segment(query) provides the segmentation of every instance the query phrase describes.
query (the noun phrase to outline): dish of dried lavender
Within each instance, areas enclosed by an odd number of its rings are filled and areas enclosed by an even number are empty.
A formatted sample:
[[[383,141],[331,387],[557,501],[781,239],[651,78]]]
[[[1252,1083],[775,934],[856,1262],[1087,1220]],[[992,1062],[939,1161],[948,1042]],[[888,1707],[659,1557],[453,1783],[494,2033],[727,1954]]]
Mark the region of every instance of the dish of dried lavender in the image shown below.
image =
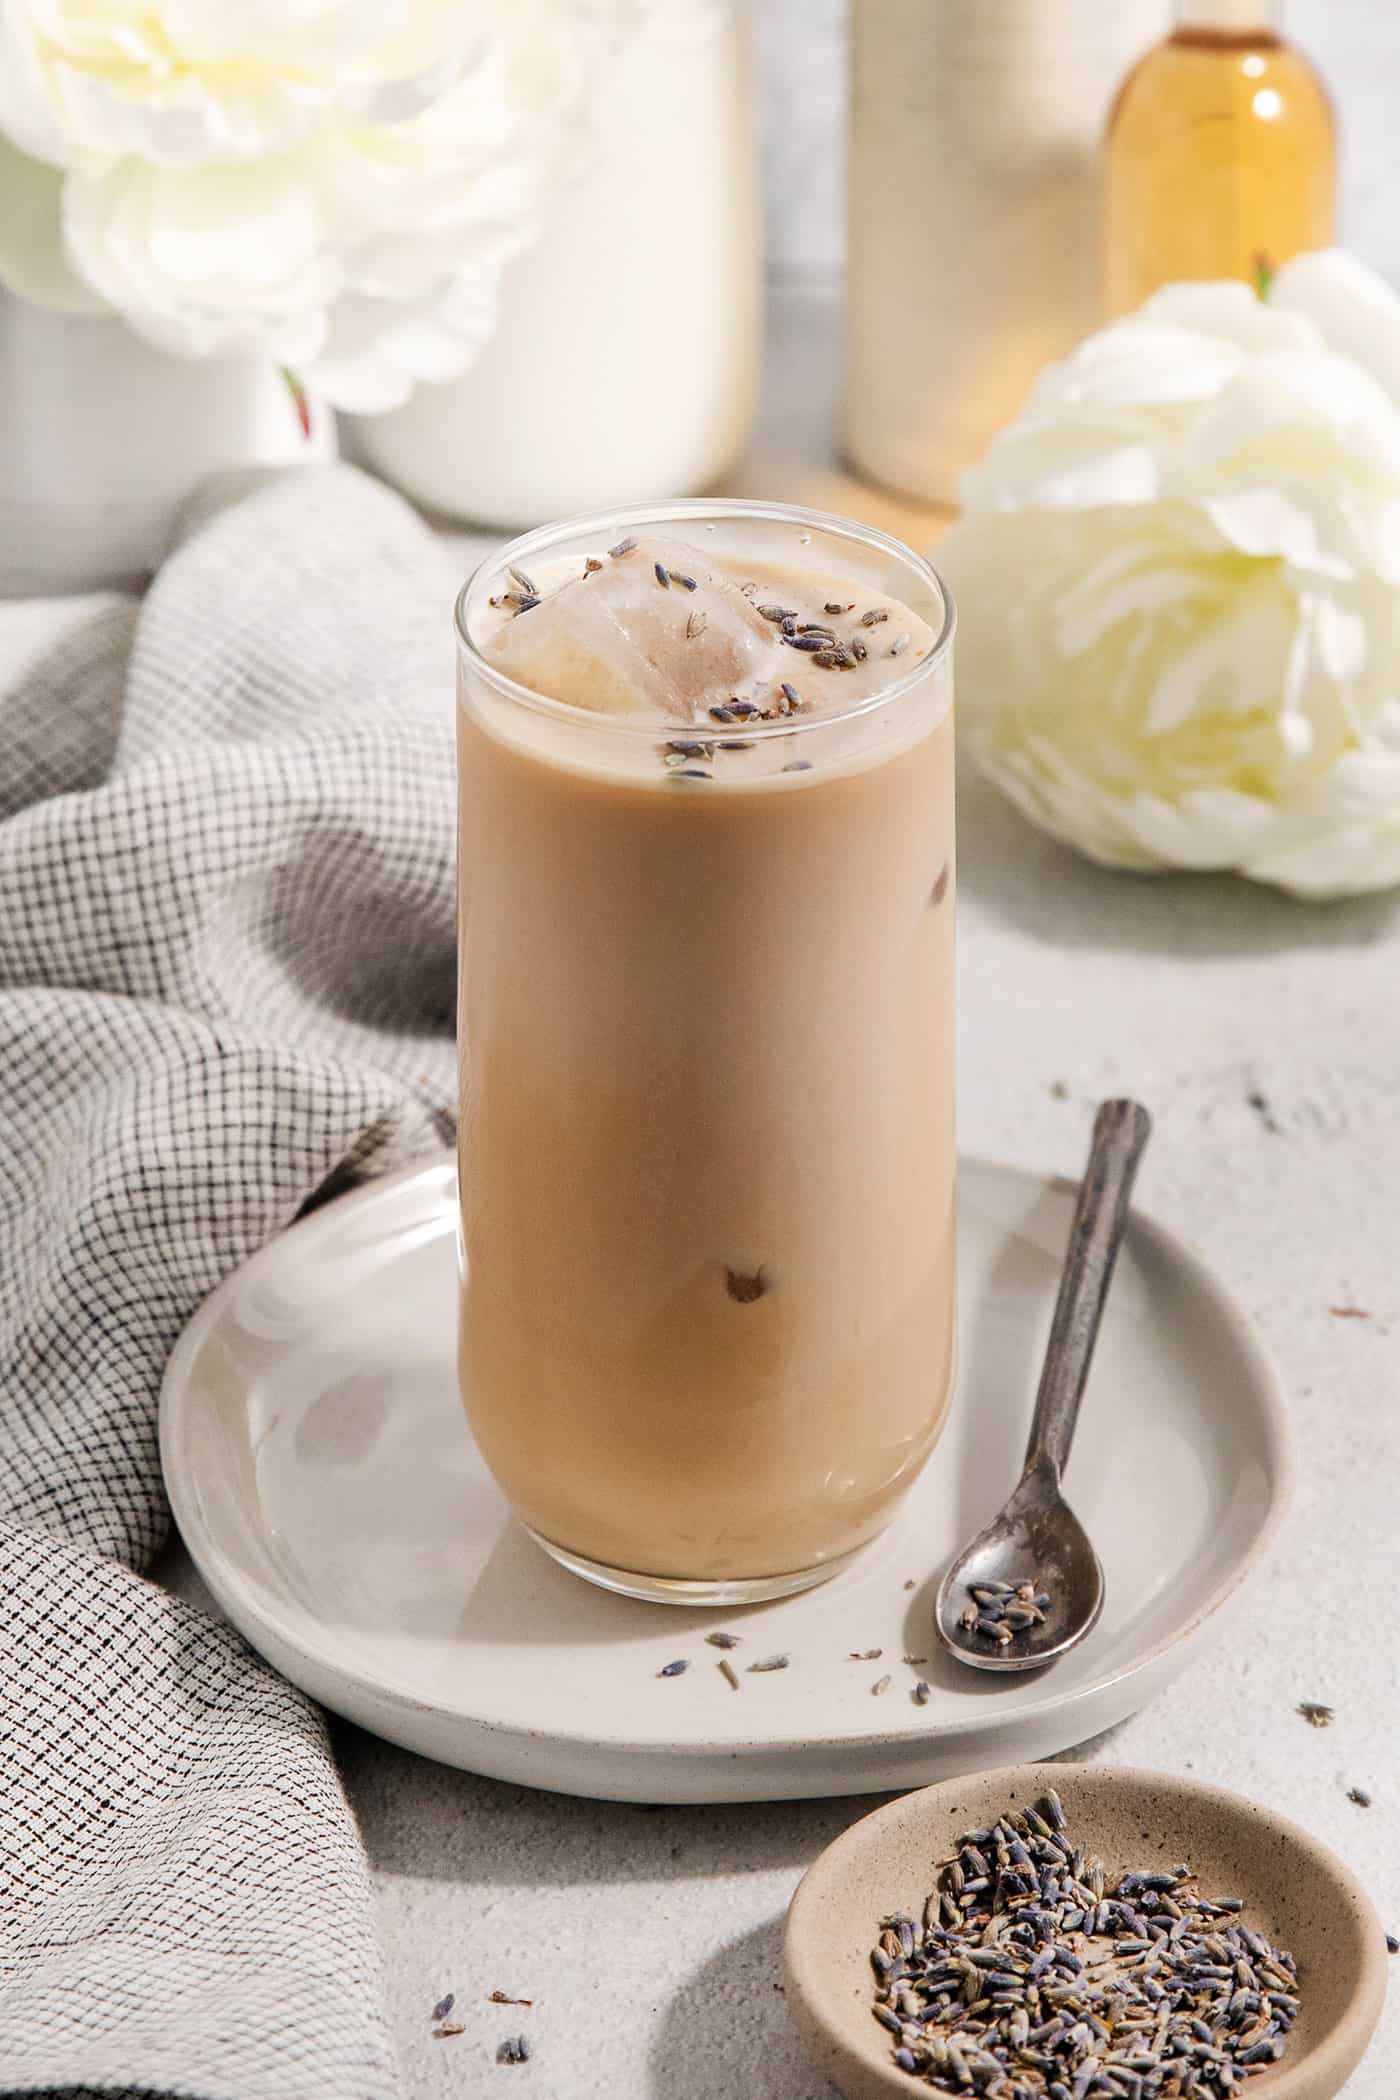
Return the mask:
[[[1007,1812],[990,1828],[964,1832],[925,1905],[922,1927],[903,1914],[885,1918],[871,1958],[877,1981],[873,2016],[890,2032],[895,2065],[939,2091],[992,2100],[1227,2100],[1250,2075],[1279,2059],[1299,2007],[1295,1962],[1239,1919],[1239,1898],[1205,1896],[1185,1862],[1166,1871],[1124,1872],[1109,1889],[1103,1865],[1072,1840],[1058,1796],[1050,1790],[1029,1809]]]

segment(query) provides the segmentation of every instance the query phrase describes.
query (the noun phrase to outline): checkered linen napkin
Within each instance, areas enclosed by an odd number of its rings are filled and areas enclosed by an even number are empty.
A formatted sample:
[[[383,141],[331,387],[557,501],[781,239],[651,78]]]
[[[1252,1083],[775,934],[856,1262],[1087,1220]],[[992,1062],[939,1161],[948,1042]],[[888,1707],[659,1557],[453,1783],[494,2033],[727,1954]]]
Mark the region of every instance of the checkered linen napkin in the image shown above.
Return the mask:
[[[0,607],[0,2094],[198,2096],[198,2100],[387,2100],[397,2091],[365,1863],[316,1712],[230,1632],[141,1578],[167,1527],[155,1439],[157,1386],[171,1343],[209,1289],[317,1195],[439,1144],[450,1127],[454,958],[450,569],[445,555],[396,497],[340,467],[211,491],[142,602],[110,596]]]

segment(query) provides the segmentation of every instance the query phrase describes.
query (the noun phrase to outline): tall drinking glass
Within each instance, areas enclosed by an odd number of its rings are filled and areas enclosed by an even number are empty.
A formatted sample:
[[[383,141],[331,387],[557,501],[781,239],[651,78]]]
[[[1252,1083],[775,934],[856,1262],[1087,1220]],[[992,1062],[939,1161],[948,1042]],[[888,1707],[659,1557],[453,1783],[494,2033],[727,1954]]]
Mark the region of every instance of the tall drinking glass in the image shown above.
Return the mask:
[[[529,533],[477,572],[459,598],[461,1375],[466,1411],[485,1460],[526,1527],[563,1565],[624,1594],[704,1605],[788,1594],[830,1575],[885,1525],[934,1446],[949,1402],[954,1336],[954,1052],[952,606],[932,568],[894,540],[857,525],[782,505],[700,502],[618,512]],[[778,565],[838,595],[855,639],[880,637],[882,690],[811,714],[704,721],[678,739],[650,720],[567,703],[507,677],[488,646],[510,565],[529,582],[653,533],[688,542],[734,575]],[[863,631],[856,606],[873,591],[917,616],[931,641],[902,662],[887,614]]]

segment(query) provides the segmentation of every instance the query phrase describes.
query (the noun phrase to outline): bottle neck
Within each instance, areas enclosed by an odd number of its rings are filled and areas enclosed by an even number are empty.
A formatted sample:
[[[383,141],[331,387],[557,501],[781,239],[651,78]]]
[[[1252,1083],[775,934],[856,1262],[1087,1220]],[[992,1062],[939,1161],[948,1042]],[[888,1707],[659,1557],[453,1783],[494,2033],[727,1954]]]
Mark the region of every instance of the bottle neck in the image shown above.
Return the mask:
[[[1278,26],[1279,7],[1276,0],[1177,0],[1177,27],[1183,28],[1234,33],[1273,29]]]

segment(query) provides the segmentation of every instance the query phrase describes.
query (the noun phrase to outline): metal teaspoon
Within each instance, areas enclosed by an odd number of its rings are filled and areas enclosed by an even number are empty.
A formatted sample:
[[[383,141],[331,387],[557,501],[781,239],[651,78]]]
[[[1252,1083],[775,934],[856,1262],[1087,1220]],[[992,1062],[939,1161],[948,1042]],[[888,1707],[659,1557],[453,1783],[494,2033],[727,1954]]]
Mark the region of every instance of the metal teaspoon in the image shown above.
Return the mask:
[[[1002,1672],[1035,1669],[1061,1657],[1086,1637],[1099,1619],[1104,1597],[1103,1571],[1091,1542],[1062,1495],[1061,1486],[1117,1253],[1128,1222],[1130,1192],[1152,1126],[1147,1110],[1135,1102],[1121,1099],[1104,1101],[1097,1111],[1088,1163],[1079,1192],[1020,1483],[997,1517],[974,1539],[943,1576],[934,1605],[936,1635],[953,1656],[974,1667]],[[1014,1588],[1033,1577],[1048,1596],[1043,1622],[1017,1628],[1010,1641],[999,1645],[961,1623],[972,1585],[1009,1584]]]

